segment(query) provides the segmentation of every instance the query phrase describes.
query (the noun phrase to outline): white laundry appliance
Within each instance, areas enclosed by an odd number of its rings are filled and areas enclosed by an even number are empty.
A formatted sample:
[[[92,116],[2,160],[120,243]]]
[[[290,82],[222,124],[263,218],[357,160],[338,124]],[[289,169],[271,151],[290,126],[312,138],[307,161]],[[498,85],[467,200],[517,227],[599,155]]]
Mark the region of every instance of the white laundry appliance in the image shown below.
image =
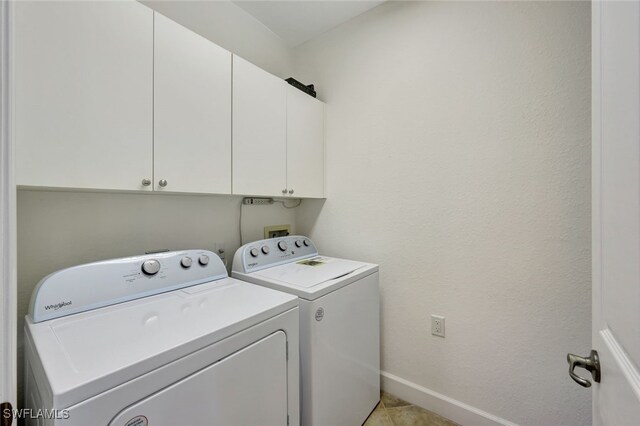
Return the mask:
[[[257,241],[243,246],[235,253],[231,276],[259,285],[286,292],[300,297],[301,413],[303,425],[324,426],[352,426],[361,425],[378,403],[380,394],[379,319],[379,274],[377,265],[355,261],[320,256],[311,240],[300,235]]]
[[[297,425],[299,421],[298,301],[294,296],[229,278],[222,262],[213,252],[202,250],[185,250],[96,262],[59,271],[44,278],[33,293],[25,328],[25,403],[30,424],[45,425],[173,426],[180,425]]]

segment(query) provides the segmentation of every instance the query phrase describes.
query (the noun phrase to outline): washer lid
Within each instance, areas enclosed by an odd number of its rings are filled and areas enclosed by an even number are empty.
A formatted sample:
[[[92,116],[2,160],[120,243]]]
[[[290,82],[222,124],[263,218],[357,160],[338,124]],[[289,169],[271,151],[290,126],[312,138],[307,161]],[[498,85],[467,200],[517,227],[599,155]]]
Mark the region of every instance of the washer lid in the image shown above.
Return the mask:
[[[319,256],[305,259],[256,272],[255,275],[260,276],[264,279],[278,281],[283,283],[305,288],[311,288],[323,283],[346,276],[359,269],[366,268],[369,264],[355,261]]]
[[[27,336],[36,351],[49,382],[55,407],[67,407],[119,385],[152,370],[297,306],[297,297],[229,278],[216,281],[47,321],[34,323],[27,317]]]

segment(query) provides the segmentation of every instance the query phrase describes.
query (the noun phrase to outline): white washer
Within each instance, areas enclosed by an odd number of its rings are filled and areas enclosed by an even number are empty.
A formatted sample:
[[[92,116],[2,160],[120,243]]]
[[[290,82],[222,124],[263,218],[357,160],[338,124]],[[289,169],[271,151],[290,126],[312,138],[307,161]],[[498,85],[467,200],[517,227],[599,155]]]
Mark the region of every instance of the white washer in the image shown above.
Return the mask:
[[[379,317],[379,277],[377,265],[323,256],[319,256],[315,246],[310,239],[298,235],[253,242],[242,247],[235,253],[231,276],[253,283],[300,296],[300,322],[301,408],[302,424],[317,426],[337,425],[344,426],[361,425],[379,401],[380,392]]]
[[[294,425],[299,423],[298,301],[294,296],[229,278],[221,260],[211,252],[203,250],[187,250],[103,261],[74,267],[51,274],[40,282],[33,294],[25,328],[26,385],[25,404],[31,412],[29,424],[137,426],[155,425]]]

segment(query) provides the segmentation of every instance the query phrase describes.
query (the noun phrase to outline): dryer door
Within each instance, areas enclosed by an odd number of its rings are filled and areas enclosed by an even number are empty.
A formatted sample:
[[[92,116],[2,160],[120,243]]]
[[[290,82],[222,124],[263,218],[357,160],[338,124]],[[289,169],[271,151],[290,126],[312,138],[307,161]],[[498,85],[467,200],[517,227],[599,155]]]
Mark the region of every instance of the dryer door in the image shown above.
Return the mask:
[[[272,425],[287,425],[287,371],[286,336],[284,332],[278,331],[247,347],[183,379],[132,405],[121,412],[111,421],[110,426],[128,426],[223,425],[227,426]]]

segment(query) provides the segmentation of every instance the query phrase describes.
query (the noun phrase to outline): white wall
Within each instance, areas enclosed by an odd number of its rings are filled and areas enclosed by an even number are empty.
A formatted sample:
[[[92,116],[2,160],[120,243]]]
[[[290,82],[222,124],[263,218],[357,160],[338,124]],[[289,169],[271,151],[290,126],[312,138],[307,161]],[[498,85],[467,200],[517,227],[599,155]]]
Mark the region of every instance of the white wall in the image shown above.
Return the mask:
[[[205,1],[201,0],[145,0],[140,2],[148,6],[221,46],[262,68],[282,78],[291,77],[292,52],[279,37],[252,16],[231,2],[224,0]]]
[[[298,216],[298,231],[311,236],[324,253],[376,262],[381,266],[383,370],[418,385],[512,422],[530,425],[591,425],[590,391],[577,386],[567,375],[566,352],[588,353],[591,347],[590,240],[590,4],[586,2],[389,2],[296,49],[300,80],[316,84],[320,97],[327,102],[326,113],[328,200],[303,204]],[[429,314],[446,316],[446,339],[430,336]]]

